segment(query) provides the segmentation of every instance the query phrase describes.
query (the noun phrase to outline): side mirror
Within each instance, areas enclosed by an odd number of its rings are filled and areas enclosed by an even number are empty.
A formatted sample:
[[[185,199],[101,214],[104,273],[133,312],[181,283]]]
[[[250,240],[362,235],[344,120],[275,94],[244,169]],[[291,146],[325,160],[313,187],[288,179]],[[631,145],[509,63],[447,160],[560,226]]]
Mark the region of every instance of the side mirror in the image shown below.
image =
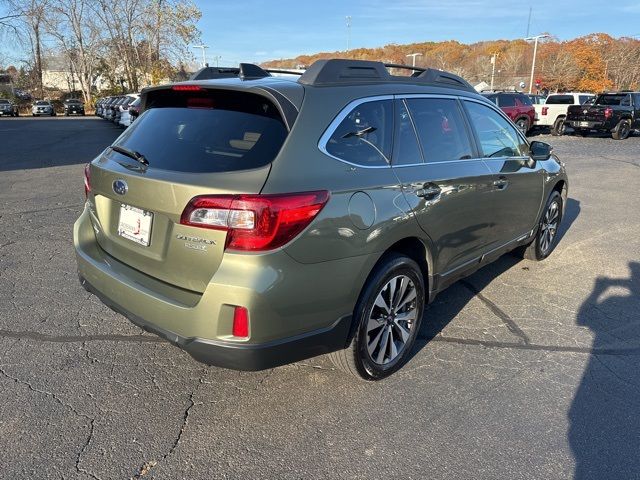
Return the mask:
[[[549,159],[553,150],[552,146],[544,142],[538,141],[532,141],[530,145],[530,155],[533,160],[538,161],[544,161]]]

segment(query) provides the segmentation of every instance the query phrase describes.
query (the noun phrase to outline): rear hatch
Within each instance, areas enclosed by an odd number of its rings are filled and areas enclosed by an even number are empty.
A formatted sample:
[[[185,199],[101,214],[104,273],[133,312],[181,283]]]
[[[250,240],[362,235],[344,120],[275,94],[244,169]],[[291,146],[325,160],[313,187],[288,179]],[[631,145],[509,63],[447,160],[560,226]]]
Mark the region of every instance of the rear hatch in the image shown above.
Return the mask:
[[[276,106],[266,97],[250,92],[193,87],[193,90],[164,88],[150,91],[143,100],[146,110],[114,143],[114,147],[145,157],[138,160],[110,148],[89,166],[90,187],[94,200],[90,205],[96,238],[101,248],[114,258],[144,273],[173,285],[202,293],[222,260],[227,235],[225,231],[180,224],[181,215],[191,200],[200,194],[258,194],[264,185],[270,170],[270,165],[279,152],[289,132]]]

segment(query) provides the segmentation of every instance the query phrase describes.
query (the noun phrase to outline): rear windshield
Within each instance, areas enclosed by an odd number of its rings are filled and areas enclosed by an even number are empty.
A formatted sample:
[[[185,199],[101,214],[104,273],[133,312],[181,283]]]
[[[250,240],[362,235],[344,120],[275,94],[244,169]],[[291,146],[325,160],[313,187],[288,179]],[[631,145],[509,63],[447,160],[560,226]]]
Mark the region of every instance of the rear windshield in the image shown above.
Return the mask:
[[[625,103],[629,104],[629,98],[630,98],[628,94],[602,94],[604,95],[599,95],[595,103],[598,105],[608,105],[612,106],[621,105]]]
[[[161,90],[148,93],[146,110],[118,140],[117,144],[144,155],[149,163],[149,168],[196,173],[221,172],[258,168],[272,162],[280,150],[287,136],[287,130],[277,109],[270,101],[261,96],[244,92],[222,91],[205,91],[191,92]],[[136,162],[112,150],[110,154],[122,162]]]
[[[552,95],[547,98],[546,104],[565,104],[569,105],[574,103],[574,99],[573,95]]]
[[[8,104],[9,102],[8,100],[4,99],[0,99],[0,104]]]
[[[47,101],[38,101],[37,100],[36,105],[49,105],[49,102]]]

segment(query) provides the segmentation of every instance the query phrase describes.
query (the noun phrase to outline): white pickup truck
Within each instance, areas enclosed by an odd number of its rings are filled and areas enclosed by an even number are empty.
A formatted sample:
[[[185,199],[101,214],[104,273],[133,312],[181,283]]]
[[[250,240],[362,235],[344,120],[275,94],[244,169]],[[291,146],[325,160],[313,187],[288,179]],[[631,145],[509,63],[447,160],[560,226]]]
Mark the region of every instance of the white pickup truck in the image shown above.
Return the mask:
[[[590,93],[572,92],[567,93],[555,94],[550,94],[547,98],[544,104],[535,104],[534,107],[536,111],[536,121],[535,126],[539,128],[550,128],[552,135],[562,135],[565,130],[564,121],[566,117],[569,105],[581,105],[593,100],[596,96]]]

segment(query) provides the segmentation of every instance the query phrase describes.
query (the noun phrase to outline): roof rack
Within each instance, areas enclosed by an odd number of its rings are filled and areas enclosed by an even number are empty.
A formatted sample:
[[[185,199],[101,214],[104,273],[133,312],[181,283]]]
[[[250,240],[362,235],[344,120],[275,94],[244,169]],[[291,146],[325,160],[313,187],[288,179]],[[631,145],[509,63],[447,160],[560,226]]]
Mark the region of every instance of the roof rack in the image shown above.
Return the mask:
[[[385,64],[381,62],[371,61],[339,59],[317,60],[304,72],[298,81],[303,84],[313,86],[346,85],[364,83],[381,83],[392,82],[436,85],[475,91],[469,83],[460,77],[451,73],[434,69],[395,64]],[[388,68],[399,68],[415,71],[411,76],[396,76],[389,73]]]

